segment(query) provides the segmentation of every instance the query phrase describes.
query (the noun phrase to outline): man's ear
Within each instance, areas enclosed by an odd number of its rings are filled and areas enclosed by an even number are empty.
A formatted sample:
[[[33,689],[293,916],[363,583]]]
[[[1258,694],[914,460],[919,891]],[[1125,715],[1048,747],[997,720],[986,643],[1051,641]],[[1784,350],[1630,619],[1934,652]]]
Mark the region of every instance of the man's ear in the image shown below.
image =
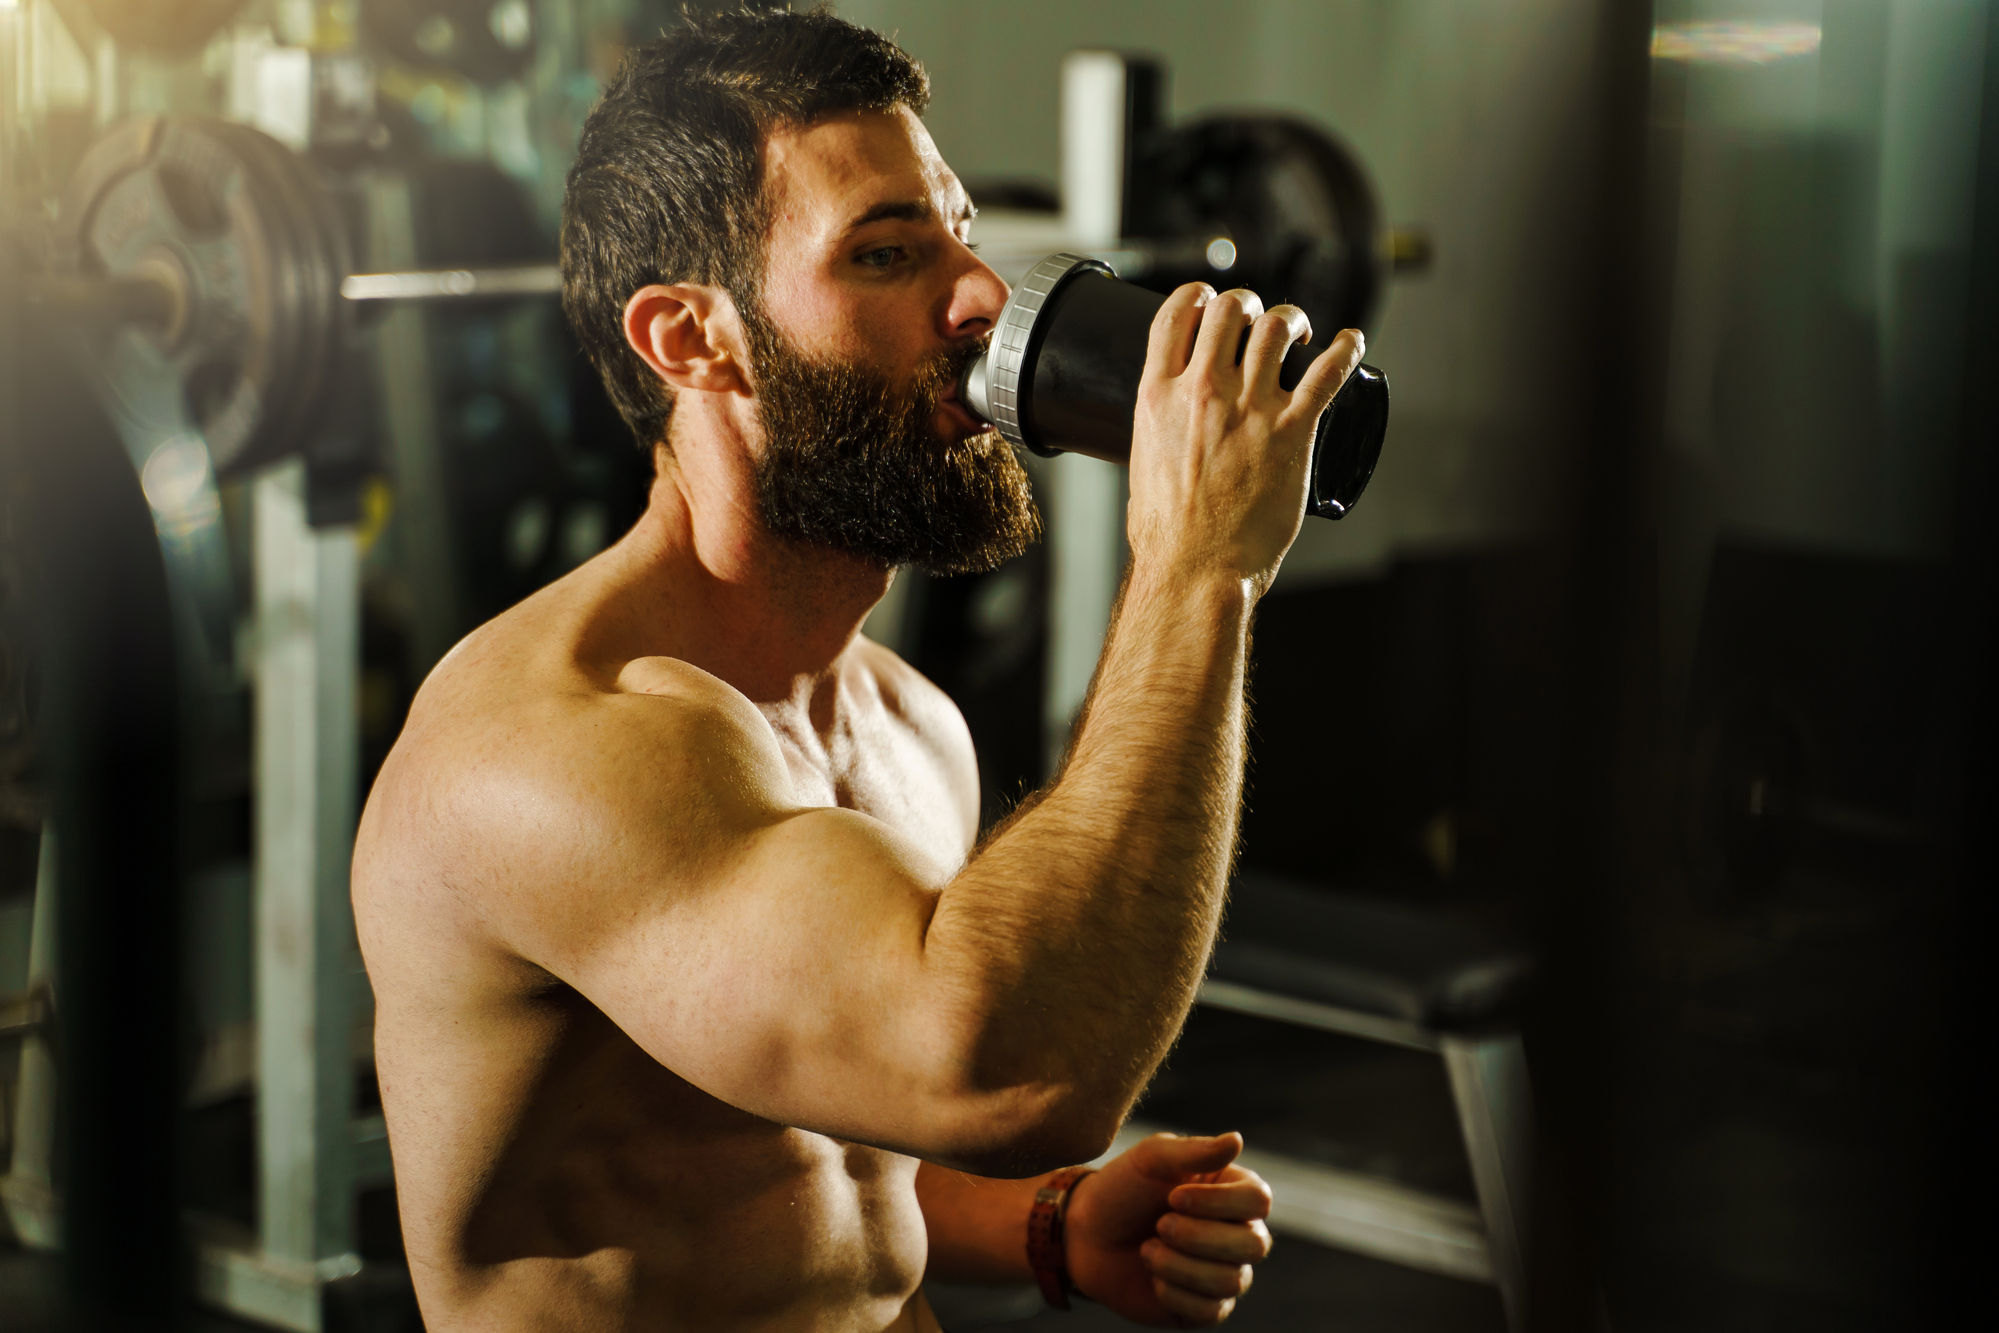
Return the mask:
[[[625,307],[623,329],[629,345],[664,382],[676,390],[746,394],[750,387],[743,366],[746,345],[741,319],[729,294],[721,288],[694,284],[652,285],[635,292]]]

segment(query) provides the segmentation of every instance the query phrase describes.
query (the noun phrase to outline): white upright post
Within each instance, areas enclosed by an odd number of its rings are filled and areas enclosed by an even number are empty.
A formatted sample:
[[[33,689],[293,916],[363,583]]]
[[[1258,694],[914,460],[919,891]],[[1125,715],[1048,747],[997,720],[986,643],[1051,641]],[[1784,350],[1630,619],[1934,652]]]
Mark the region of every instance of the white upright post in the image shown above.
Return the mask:
[[[1044,743],[1047,770],[1052,774],[1066,751],[1075,719],[1086,697],[1103,648],[1122,574],[1124,480],[1113,463],[1065,453],[1042,468],[1050,564],[1049,637],[1045,684]]]
[[[1050,564],[1049,641],[1044,694],[1044,751],[1049,772],[1060,762],[1099,660],[1122,573],[1125,487],[1121,469],[1102,461],[1065,453],[1042,471]],[[1076,51],[1065,57],[1062,70],[1062,169],[1064,224],[1073,250],[1114,249],[1121,235],[1128,106],[1128,72],[1125,58],[1112,52]]]
[[[296,460],[271,468],[253,482],[256,625],[256,858],[255,913],[261,1257],[252,1267],[238,1266],[225,1301],[233,1308],[306,1333],[320,1328],[320,1283],[359,1271],[354,1232],[352,1021],[357,963],[348,885],[358,781],[359,557],[352,528],[313,529],[307,521],[304,465]]]
[[[0,1197],[17,1238],[27,1247],[54,1251],[60,1244],[60,1216],[53,1176],[56,1124],[56,1070],[50,1039],[42,1032],[32,1032],[21,1043],[11,1163],[7,1177],[0,1181]],[[56,845],[53,820],[45,820],[41,837],[31,931],[29,966],[29,989],[53,989],[56,983]]]
[[[1121,236],[1129,91],[1126,59],[1116,52],[1081,50],[1068,53],[1062,65],[1061,142],[1064,228],[1073,246],[1085,249],[1112,249]]]

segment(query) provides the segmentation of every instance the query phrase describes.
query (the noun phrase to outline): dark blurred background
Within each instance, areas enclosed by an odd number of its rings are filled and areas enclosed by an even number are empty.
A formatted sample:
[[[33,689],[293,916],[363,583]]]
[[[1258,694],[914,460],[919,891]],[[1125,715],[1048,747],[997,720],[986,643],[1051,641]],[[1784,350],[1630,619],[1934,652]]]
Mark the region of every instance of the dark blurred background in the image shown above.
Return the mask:
[[[1993,718],[1994,312],[1999,305],[1999,20],[1985,0],[1245,0],[1227,7],[1162,0],[852,0],[837,12],[895,36],[932,75],[931,132],[982,208],[974,236],[1009,281],[1050,250],[1090,250],[1154,287],[1206,275],[1304,304],[1322,333],[1354,322],[1395,387],[1389,440],[1364,502],[1338,524],[1310,518],[1255,626],[1253,754],[1239,896],[1209,994],[1138,1114],[1145,1126],[1244,1131],[1282,1199],[1278,1250],[1234,1321],[1242,1329],[1829,1329],[1938,1326],[1979,1281],[1991,1233],[1986,1035]],[[345,839],[425,673],[465,632],[614,543],[642,512],[650,473],[547,293],[338,303],[289,379],[259,381],[264,403],[309,401],[288,436],[232,457],[196,386],[162,418],[121,415],[104,388],[156,377],[105,324],[62,326],[34,304],[41,278],[76,264],[78,179],[109,191],[106,140],[150,115],[254,127],[267,211],[231,224],[271,272],[526,272],[552,263],[564,172],[581,122],[627,49],[681,20],[665,0],[0,0],[0,1228],[0,1327],[416,1329],[368,1037],[372,1006],[344,910]],[[988,824],[1049,775],[1088,680],[1123,559],[1121,476],[1106,464],[1030,459],[1050,540],[990,575],[946,579],[907,569],[866,627],[957,698],[979,746]],[[937,1292],[949,1328],[1060,1318],[1013,1294]],[[301,178],[325,192],[320,235],[279,198]],[[315,924],[302,961],[273,951],[286,912]],[[1087,171],[1089,145],[1112,143],[1115,178]]]

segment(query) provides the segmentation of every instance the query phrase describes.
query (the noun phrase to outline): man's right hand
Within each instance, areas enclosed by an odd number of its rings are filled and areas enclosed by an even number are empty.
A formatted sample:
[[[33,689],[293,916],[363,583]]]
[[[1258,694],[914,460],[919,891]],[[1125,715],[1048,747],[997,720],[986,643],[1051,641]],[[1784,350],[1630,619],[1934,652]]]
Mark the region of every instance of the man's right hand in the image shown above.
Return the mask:
[[[1257,597],[1266,589],[1302,523],[1313,436],[1319,419],[1362,356],[1364,341],[1358,330],[1346,330],[1315,360],[1295,389],[1287,392],[1277,382],[1282,359],[1293,343],[1311,338],[1310,322],[1298,307],[1285,305],[1266,312],[1256,294],[1239,289],[1218,294],[1198,282],[1176,289],[1154,318],[1135,422],[1128,529],[1136,565],[1163,561],[1172,575],[1218,574],[1247,581]],[[1235,355],[1245,329],[1252,330],[1240,364]]]

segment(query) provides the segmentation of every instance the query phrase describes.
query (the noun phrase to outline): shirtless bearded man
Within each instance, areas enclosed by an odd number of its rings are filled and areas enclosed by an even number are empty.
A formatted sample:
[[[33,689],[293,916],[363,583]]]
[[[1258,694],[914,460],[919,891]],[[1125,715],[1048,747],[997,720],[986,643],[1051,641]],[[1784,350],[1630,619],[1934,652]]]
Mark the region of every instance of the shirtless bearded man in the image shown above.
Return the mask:
[[[1307,332],[1300,312],[1193,285],[1173,294],[1155,322],[1135,430],[1129,515],[1132,568],[1084,717],[1061,776],[977,847],[977,770],[965,724],[943,694],[857,629],[901,565],[988,568],[1032,538],[1036,519],[1017,460],[954,401],[955,374],[992,328],[1007,288],[968,246],[971,205],[924,130],[925,76],[887,40],[820,12],[704,19],[638,52],[585,130],[566,205],[563,258],[570,316],[658,469],[646,515],[615,547],[466,638],[429,677],[370,798],[356,851],[353,901],[378,1007],[377,1050],[409,1259],[432,1330],[935,1329],[921,1280],[1028,1281],[1027,1220],[1045,1173],[1103,1152],[1182,1025],[1218,928],[1239,807],[1250,614],[1300,525],[1312,427],[1360,353],[1344,333],[1291,393],[1276,385],[1282,351]],[[1267,1250],[1268,1188],[1233,1162],[1241,1139],[1160,1136],[1081,1180],[1068,1199],[1065,1259],[1072,1290],[1143,1324],[1201,1326],[1225,1319]]]

